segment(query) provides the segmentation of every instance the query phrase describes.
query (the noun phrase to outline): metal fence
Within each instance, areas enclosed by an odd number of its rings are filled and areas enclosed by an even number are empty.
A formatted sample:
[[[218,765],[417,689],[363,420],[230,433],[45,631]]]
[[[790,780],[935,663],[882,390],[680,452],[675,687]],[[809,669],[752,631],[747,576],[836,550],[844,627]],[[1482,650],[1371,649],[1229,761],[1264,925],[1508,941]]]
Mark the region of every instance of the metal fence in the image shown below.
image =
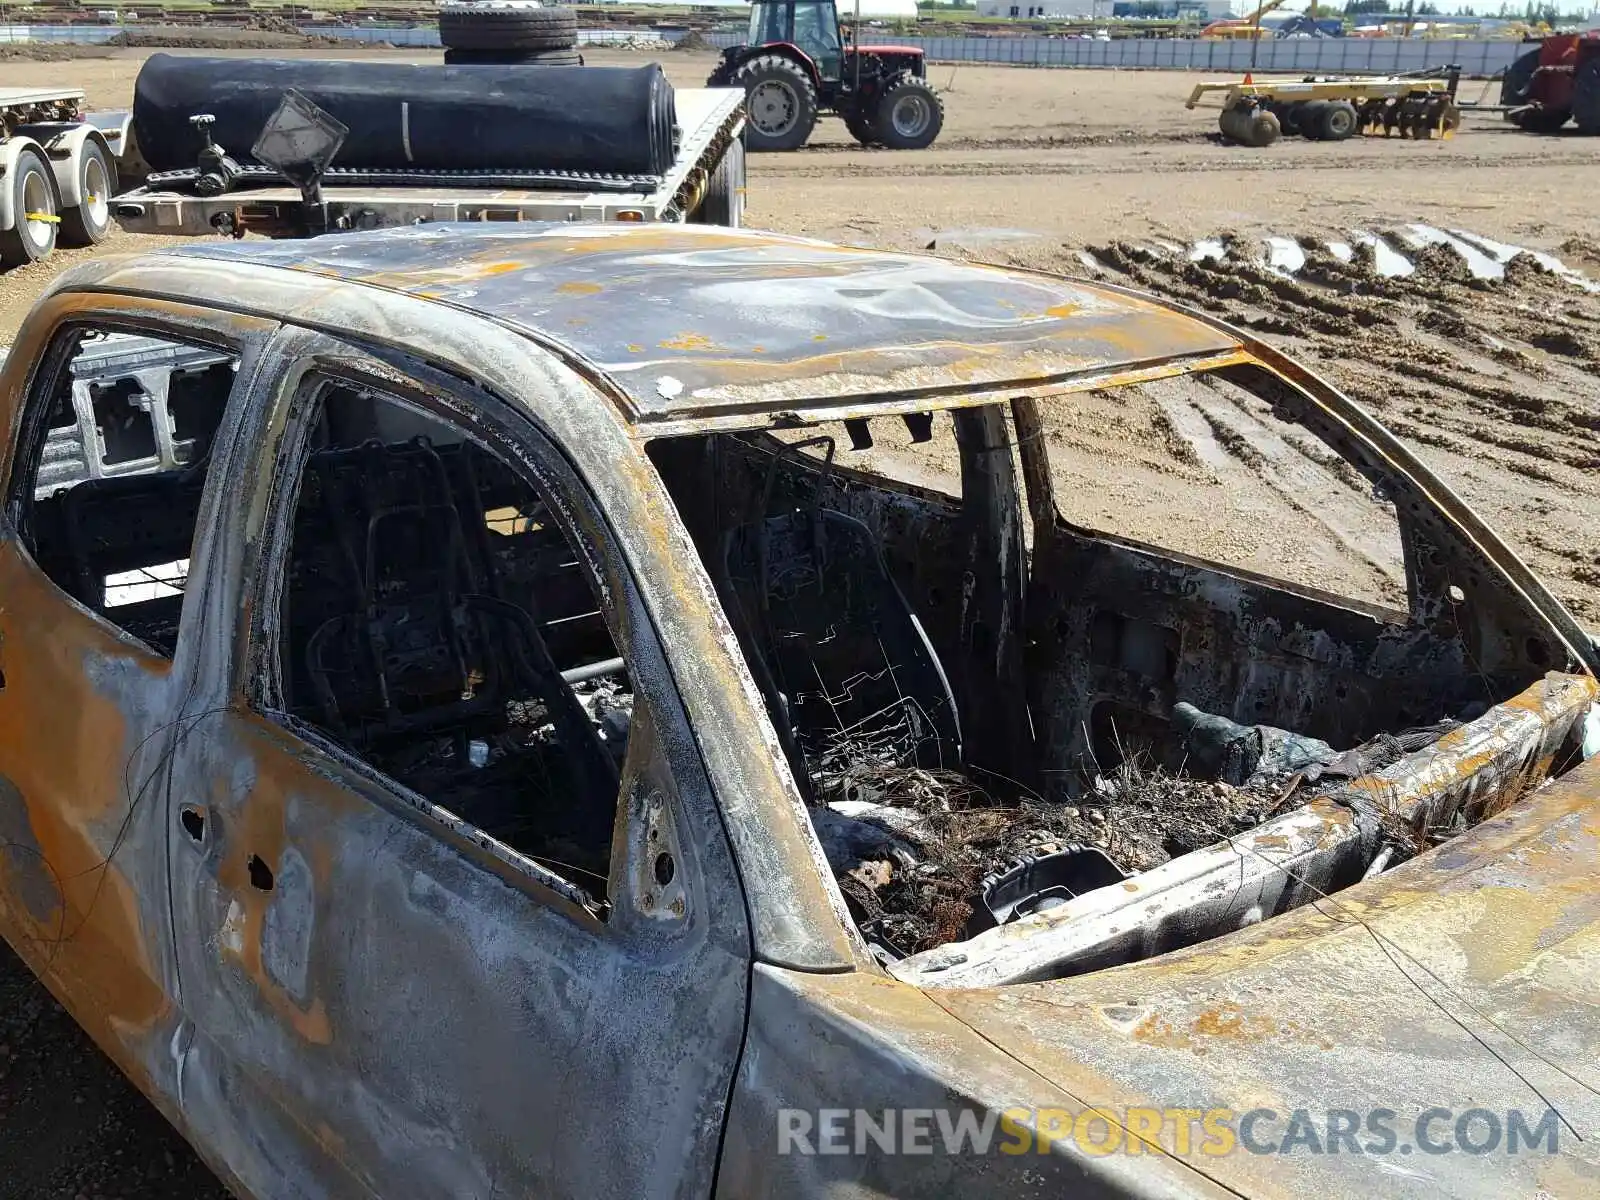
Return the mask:
[[[1248,41],[1153,39],[1123,39],[1106,42],[1045,37],[911,37],[895,39],[897,43],[921,47],[932,61],[1010,64],[1018,66],[1189,70],[1236,74],[1252,68],[1265,72],[1368,73],[1407,73],[1456,63],[1469,75],[1492,76],[1502,72],[1525,47],[1509,39],[1488,41],[1348,38],[1264,40],[1254,46]],[[301,32],[371,44],[384,43],[401,48],[439,48],[437,27],[305,25]],[[0,26],[0,42],[49,42],[104,43],[123,30],[117,25],[29,26]],[[592,30],[579,33],[584,44],[626,43],[653,38],[671,42],[685,35],[680,31],[638,31]],[[701,35],[718,49],[743,43],[745,37],[737,32]]]
[[[923,48],[930,61],[979,62],[1028,66],[1139,69],[1166,69],[1238,73],[1251,68],[1263,71],[1334,73],[1404,73],[1457,64],[1469,75],[1491,76],[1502,72],[1525,47],[1512,40],[1449,40],[1340,38],[1264,40],[1254,46],[1248,41],[1156,39],[1083,40],[1060,38],[911,37],[893,39],[896,43]],[[711,34],[705,39],[719,48],[740,44],[744,39],[740,34]]]

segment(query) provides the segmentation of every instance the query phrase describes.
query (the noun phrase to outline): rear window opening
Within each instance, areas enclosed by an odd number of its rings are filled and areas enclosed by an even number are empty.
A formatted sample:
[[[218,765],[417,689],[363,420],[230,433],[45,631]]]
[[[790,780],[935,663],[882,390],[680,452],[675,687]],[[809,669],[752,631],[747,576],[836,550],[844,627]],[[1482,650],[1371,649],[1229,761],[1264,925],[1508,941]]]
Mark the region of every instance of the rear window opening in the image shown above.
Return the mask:
[[[658,439],[649,451],[699,549],[760,689],[851,914],[874,953],[899,977],[927,985],[991,984],[1063,976],[1148,957],[1258,921],[1387,870],[1500,811],[1579,760],[1580,725],[1594,719],[1595,681],[1577,672],[1564,647],[1446,539],[1396,478],[1351,452],[1275,377],[1235,369],[1226,375],[999,406],[790,429]],[[1153,483],[1175,516],[1166,524],[1147,502]]]
[[[213,347],[187,344],[138,333],[84,326],[61,333],[62,367],[48,383],[25,457],[31,496],[22,501],[24,536],[37,563],[56,586],[91,611],[165,657],[174,653],[191,549],[211,460],[211,448],[235,379],[236,356]]]

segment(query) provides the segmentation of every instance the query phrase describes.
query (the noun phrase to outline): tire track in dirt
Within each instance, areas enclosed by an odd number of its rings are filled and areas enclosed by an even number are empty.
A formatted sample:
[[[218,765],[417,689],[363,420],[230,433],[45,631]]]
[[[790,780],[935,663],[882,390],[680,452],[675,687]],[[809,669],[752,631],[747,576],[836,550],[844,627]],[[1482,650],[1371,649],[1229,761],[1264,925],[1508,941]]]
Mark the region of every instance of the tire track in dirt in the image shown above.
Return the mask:
[[[1005,150],[1014,148],[981,140],[970,148],[953,141],[923,152],[878,151],[845,144],[823,144],[786,155],[767,155],[751,158],[751,176],[805,179],[876,178],[984,178],[1000,176],[1050,177],[1147,175],[1154,169],[1166,174],[1270,174],[1286,170],[1339,174],[1382,169],[1386,164],[1368,157],[1298,158],[1287,162],[1269,157],[1254,158],[1233,154],[1197,157],[1178,155],[1153,162],[1147,157],[1124,162],[1088,157],[942,161],[940,156],[947,149]],[[1516,153],[1496,155],[1462,155],[1429,161],[1429,170],[1450,173],[1550,166],[1548,158],[1537,154]],[[1092,140],[1059,148],[1031,141],[1013,149],[1033,151],[1111,146],[1133,148],[1171,144],[1159,138],[1128,142]],[[1572,156],[1574,164],[1589,161],[1600,168],[1600,152],[1591,156]]]
[[[1090,248],[1106,272],[1216,314],[1251,330],[1316,365],[1417,449],[1420,456],[1502,533],[1582,621],[1600,627],[1600,524],[1593,516],[1600,487],[1600,300],[1524,257],[1511,260],[1504,280],[1475,279],[1463,258],[1446,245],[1410,254],[1417,269],[1409,278],[1379,276],[1369,249],[1348,263],[1332,256],[1318,240],[1303,239],[1307,265],[1292,278],[1269,269],[1240,240],[1223,235],[1226,259],[1194,262],[1122,242]]]

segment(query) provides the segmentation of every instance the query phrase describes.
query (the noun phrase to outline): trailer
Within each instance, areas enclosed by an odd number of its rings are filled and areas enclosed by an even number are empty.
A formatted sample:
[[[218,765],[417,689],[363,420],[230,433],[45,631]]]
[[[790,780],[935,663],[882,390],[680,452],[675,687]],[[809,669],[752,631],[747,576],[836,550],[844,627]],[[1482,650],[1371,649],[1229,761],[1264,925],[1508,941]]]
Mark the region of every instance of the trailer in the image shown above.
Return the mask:
[[[1194,110],[1209,96],[1221,95],[1220,132],[1231,141],[1256,147],[1273,144],[1283,134],[1297,133],[1310,140],[1341,141],[1359,133],[1417,139],[1450,138],[1460,126],[1461,114],[1456,98],[1461,68],[1452,66],[1409,77],[1308,76],[1300,80],[1270,80],[1257,83],[1247,74],[1243,81],[1208,81],[1195,85],[1185,105]]]
[[[77,88],[0,88],[0,263],[9,268],[37,261],[50,255],[57,245],[85,246],[98,243],[110,232],[112,200],[122,175],[137,174],[138,166],[130,156],[130,113],[85,113],[83,92]]]
[[[505,99],[507,85],[524,89],[529,105],[549,98],[553,80],[565,75],[571,86],[600,87],[606,72],[636,72],[655,68],[415,66],[343,63],[337,80],[314,77],[319,63],[273,64],[231,59],[229,80],[217,83],[218,116],[202,110],[212,98],[204,95],[172,101],[195,127],[180,131],[171,111],[162,123],[145,117],[136,87],[134,133],[157,170],[115,202],[114,215],[124,229],[139,233],[297,238],[328,232],[459,221],[563,221],[692,222],[737,227],[742,221],[745,182],[744,93],[734,88],[673,89],[661,79],[647,107],[624,133],[657,140],[649,166],[590,168],[584,155],[615,147],[616,134],[565,138],[557,99],[539,113],[519,111],[516,98]],[[290,131],[277,140],[298,145],[329,129],[322,160],[293,166],[270,159],[271,126]],[[284,101],[258,139],[249,124],[262,89],[240,99],[238,78],[262,67],[262,85]],[[481,152],[451,143],[439,114],[475,106],[455,127],[486,144]],[[548,169],[528,147],[540,136],[569,156]],[[194,60],[163,69],[155,56],[140,74],[156,69],[192,72]],[[428,87],[446,96],[430,115]],[[324,93],[293,86],[301,79],[325,85]],[[574,120],[604,120],[594,107]],[[462,72],[511,71],[491,79]],[[476,112],[477,105],[500,103],[495,113]]]

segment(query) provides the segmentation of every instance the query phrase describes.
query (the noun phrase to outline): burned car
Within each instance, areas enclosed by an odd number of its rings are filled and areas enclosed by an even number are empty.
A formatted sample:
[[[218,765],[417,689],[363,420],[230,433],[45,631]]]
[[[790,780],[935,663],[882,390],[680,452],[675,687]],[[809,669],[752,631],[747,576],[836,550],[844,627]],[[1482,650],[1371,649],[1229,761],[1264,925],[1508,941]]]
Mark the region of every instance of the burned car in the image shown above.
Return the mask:
[[[1505,544],[1394,436],[1318,376],[1247,334],[1153,298],[1087,282],[714,227],[424,226],[279,244],[197,245],[76,268],[34,309],[6,362],[6,526],[0,566],[0,928],[77,1020],[240,1194],[253,1196],[744,1195],[1366,1195],[1594,1193],[1593,989],[1600,917],[1597,646]],[[1280,480],[1302,518],[1367,544],[1343,508],[1361,500],[1388,527],[1395,559],[1364,598],[1302,532],[1259,518],[1255,565],[1216,561],[1153,535],[1212,520],[1175,505],[1142,537],[1095,527],[1129,489],[1127,473],[1065,467],[1092,411],[1124,416],[1168,388],[1200,389],[1162,417],[1180,467],[1199,478],[1217,446],[1260,456],[1276,441],[1308,451]],[[1255,1154],[1151,1127],[1147,1116],[1491,1108],[1548,1129],[1547,1154]],[[928,1153],[909,1138],[916,1127],[1000,1126],[1009,1143]],[[873,1117],[868,1136],[836,1137],[839,1114]],[[82,466],[51,473],[52,447],[71,445]],[[1317,480],[1345,489],[1330,508],[1309,500]]]

